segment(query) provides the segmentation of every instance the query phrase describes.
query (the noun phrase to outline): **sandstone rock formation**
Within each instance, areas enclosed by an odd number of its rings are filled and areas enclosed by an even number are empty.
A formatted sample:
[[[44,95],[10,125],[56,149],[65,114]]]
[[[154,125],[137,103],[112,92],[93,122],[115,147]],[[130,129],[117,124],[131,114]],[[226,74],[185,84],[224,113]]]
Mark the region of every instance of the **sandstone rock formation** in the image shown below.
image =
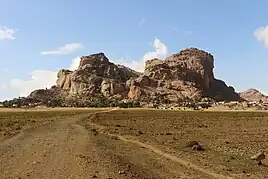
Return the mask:
[[[188,98],[195,99],[205,96],[211,97],[218,100],[239,100],[239,96],[232,87],[228,87],[223,81],[218,80],[214,78],[213,70],[214,66],[214,59],[212,55],[204,51],[200,50],[196,48],[190,48],[183,50],[179,53],[173,55],[162,61],[158,59],[154,59],[147,61],[144,74],[154,79],[162,81],[162,84],[165,84],[164,88],[169,89],[169,91],[182,97],[182,99]]]
[[[116,65],[110,62],[106,56],[102,52],[97,54],[89,55],[90,56],[81,57],[80,66],[76,71],[72,72],[68,70],[60,70],[58,74],[57,86],[66,91],[71,95],[80,94],[88,95],[93,97],[101,94],[106,97],[115,96],[113,95],[125,96],[127,93],[127,88],[126,84],[127,80],[132,77],[136,78],[141,74],[121,65]]]
[[[268,102],[268,96],[266,96],[256,89],[250,88],[252,89],[245,90],[247,91],[241,92],[239,93],[240,97],[248,101],[253,102],[257,102],[261,101],[264,102]]]
[[[88,99],[96,99],[105,97],[110,100],[128,100],[163,103],[174,103],[187,100],[199,100],[203,97],[209,97],[218,100],[240,100],[239,95],[235,92],[233,87],[229,87],[222,81],[214,78],[213,67],[214,69],[214,59],[212,55],[202,50],[195,48],[189,48],[173,55],[162,61],[158,59],[148,60],[145,64],[145,69],[144,73],[139,73],[127,67],[109,62],[109,59],[102,53],[94,54],[81,57],[80,66],[76,71],[62,70],[58,71],[58,77],[57,84],[54,90],[59,91],[64,98],[69,97]],[[52,93],[46,92],[42,93],[52,95]]]

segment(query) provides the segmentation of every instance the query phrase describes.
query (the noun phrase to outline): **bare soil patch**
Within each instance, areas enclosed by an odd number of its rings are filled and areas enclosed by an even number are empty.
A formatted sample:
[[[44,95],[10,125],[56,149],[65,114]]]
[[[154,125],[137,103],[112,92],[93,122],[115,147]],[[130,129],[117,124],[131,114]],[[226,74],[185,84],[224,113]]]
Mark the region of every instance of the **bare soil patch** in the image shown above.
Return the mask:
[[[267,174],[268,168],[259,166],[249,158],[261,150],[268,154],[268,113],[248,112],[184,112],[172,111],[150,110],[127,110],[115,111],[108,113],[98,114],[91,118],[90,122],[94,123],[102,127],[102,130],[110,134],[127,137],[129,139],[136,140],[145,144],[151,145],[164,152],[176,156],[185,161],[188,161],[201,167],[212,171],[216,173],[235,178],[268,178]],[[194,150],[188,147],[189,141],[197,141],[205,150]]]
[[[96,109],[75,109],[77,108],[71,109],[65,109],[47,108],[49,109],[39,111],[39,110],[32,109],[28,110],[22,109],[1,109],[0,112],[0,140],[2,140],[6,138],[9,138],[31,127],[37,126],[50,122],[61,120],[81,114],[87,113],[89,112],[100,111]]]
[[[188,179],[208,179],[212,178],[227,179],[260,179],[267,178],[268,167],[265,167],[267,163],[266,159],[260,161],[264,164],[259,166],[257,161],[250,158],[261,150],[267,155],[268,139],[268,113],[246,112],[184,112],[161,110],[140,110],[135,109],[127,110],[119,109],[115,110],[111,109],[94,113],[94,110],[79,109],[67,110],[61,110],[17,112],[6,112],[0,113],[1,125],[1,132],[9,133],[0,140],[0,174],[1,178],[81,178],[155,179],[183,178]]]

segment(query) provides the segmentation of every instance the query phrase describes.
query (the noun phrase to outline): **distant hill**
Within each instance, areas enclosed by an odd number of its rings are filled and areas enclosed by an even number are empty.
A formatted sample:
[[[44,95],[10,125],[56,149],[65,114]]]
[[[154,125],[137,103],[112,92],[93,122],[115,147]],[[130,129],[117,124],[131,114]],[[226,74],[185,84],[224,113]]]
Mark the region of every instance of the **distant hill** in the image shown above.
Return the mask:
[[[259,102],[260,100],[264,102],[268,102],[268,96],[266,96],[256,89],[250,88],[252,89],[245,90],[247,91],[241,92],[239,93],[240,97],[248,101],[255,102]]]

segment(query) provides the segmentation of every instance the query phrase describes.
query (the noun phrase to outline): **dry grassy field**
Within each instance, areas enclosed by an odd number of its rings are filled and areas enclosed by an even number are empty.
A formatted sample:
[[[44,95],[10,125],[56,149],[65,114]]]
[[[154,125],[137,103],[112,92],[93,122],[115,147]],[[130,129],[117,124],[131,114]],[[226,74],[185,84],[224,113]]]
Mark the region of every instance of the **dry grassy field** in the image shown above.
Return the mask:
[[[268,113],[248,112],[187,112],[152,110],[122,110],[109,113],[99,114],[92,118],[92,122],[104,128],[106,132],[121,136],[127,136],[132,139],[151,145],[160,150],[178,157],[202,167],[202,168],[211,170],[217,173],[236,178],[268,178],[268,168],[257,165],[254,161],[250,160],[251,156],[261,151],[268,153]],[[205,151],[194,151],[187,147],[188,141],[198,141],[203,147]]]

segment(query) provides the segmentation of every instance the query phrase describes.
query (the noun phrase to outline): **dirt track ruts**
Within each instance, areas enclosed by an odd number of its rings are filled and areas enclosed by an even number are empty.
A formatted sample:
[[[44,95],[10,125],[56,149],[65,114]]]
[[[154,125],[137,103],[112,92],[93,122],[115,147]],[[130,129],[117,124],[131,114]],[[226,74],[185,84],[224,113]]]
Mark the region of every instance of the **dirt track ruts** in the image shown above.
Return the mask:
[[[89,128],[85,129],[81,122],[87,115],[79,115],[81,116],[71,117],[65,120],[57,121],[28,130],[8,141],[0,142],[0,173],[1,179],[10,178],[31,178],[35,179],[42,178],[49,178],[53,179],[64,178],[107,178],[125,179],[132,178],[161,178],[165,179],[170,178],[191,178],[195,179],[200,178],[228,178],[190,163],[170,154],[165,153],[151,146],[127,137],[106,133],[104,126],[99,126],[93,123],[88,124]],[[112,110],[100,112],[110,112]]]

